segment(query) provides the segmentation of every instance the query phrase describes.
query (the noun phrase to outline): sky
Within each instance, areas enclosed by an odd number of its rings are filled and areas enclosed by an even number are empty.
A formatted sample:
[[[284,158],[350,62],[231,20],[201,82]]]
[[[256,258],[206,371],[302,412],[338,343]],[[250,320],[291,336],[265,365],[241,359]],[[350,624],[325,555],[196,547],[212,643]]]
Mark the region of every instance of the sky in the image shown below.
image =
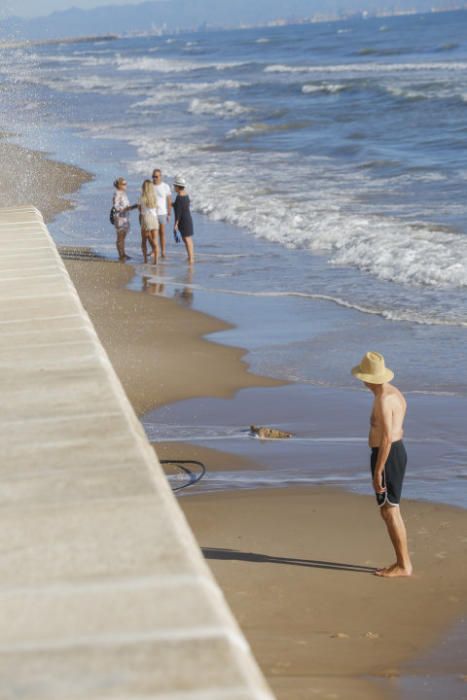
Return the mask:
[[[89,9],[100,6],[109,5],[122,5],[139,4],[144,0],[0,0],[0,16],[6,16],[32,17],[42,15],[47,15],[55,11],[65,10],[75,6],[84,9]]]
[[[0,19],[12,16],[17,16],[27,18],[50,14],[55,11],[67,10],[73,7],[88,9],[110,5],[125,5],[140,4],[144,0],[0,0]],[[397,6],[400,8],[417,5],[416,0],[369,0],[368,4],[373,5]],[[347,8],[354,6],[358,9],[366,6],[365,0],[346,0],[345,4]],[[335,0],[322,0],[322,10],[335,8],[339,3]],[[440,6],[450,4],[446,1],[434,0],[433,5]],[[287,8],[287,0],[277,4],[283,8]],[[231,2],[231,0],[218,0],[218,2]],[[170,2],[170,0],[155,0],[161,2]]]

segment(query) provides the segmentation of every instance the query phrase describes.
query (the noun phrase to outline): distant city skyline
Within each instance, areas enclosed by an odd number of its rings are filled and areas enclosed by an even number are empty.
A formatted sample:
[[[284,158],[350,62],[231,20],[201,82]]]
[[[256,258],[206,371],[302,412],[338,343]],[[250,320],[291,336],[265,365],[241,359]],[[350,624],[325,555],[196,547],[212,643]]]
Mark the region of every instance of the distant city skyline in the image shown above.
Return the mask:
[[[4,0],[0,7],[0,19],[12,16],[28,18],[47,15],[51,13],[76,8],[87,10],[109,6],[133,5],[142,4],[143,0],[40,0],[40,4],[35,0]],[[401,11],[416,9],[429,11],[431,9],[450,9],[465,5],[461,0],[434,0],[430,2],[421,0],[325,0],[319,4],[323,14],[328,14],[340,9],[359,11],[364,11],[368,10],[374,12],[390,8]],[[278,16],[287,15],[289,3],[285,0],[271,0],[271,6],[276,6]],[[225,2],[235,6],[235,0],[217,0],[221,3]],[[201,11],[204,4],[209,5],[201,0],[196,3]],[[171,4],[172,0],[153,0],[151,1]],[[316,12],[316,2],[311,2],[309,7],[313,6],[313,12]],[[207,22],[210,16],[205,16]]]

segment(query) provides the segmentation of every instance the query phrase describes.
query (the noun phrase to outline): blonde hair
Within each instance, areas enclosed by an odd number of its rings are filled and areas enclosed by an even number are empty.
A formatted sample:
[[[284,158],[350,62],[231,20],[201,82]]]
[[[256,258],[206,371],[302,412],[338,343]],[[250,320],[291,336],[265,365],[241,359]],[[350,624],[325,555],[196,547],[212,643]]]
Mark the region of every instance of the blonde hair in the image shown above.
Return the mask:
[[[156,208],[156,199],[153,185],[151,180],[147,179],[143,182],[142,189],[142,194],[141,199],[143,203],[146,207],[151,209]]]
[[[118,189],[123,183],[126,183],[126,179],[123,177],[118,177],[113,183],[114,187]]]

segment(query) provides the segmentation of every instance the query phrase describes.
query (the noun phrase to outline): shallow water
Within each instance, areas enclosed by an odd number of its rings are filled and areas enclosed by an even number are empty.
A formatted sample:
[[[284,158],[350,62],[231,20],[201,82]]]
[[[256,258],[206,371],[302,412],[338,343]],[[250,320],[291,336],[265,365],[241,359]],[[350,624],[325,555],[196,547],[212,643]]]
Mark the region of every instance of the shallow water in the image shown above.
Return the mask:
[[[462,429],[467,397],[465,336],[467,321],[467,208],[465,194],[467,168],[465,115],[467,108],[467,11],[314,25],[159,37],[132,37],[104,43],[69,44],[2,51],[0,69],[3,78],[0,128],[17,133],[15,140],[91,170],[97,176],[76,195],[76,210],[62,214],[49,228],[58,243],[90,246],[104,255],[115,256],[114,233],[107,219],[115,175],[128,174],[130,197],[135,202],[141,181],[158,164],[169,180],[180,170],[187,178],[195,212],[197,263],[189,272],[181,249],[171,244],[167,261],[156,268],[141,265],[136,216],[126,249],[137,263],[132,289],[176,298],[179,303],[225,318],[237,327],[215,335],[214,340],[247,348],[246,359],[254,371],[289,380],[293,387],[272,390],[274,401],[260,399],[251,422],[281,424],[301,436],[285,445],[265,446],[245,438],[243,391],[230,403],[232,415],[223,427],[216,424],[219,406],[210,402],[200,424],[198,403],[172,407],[180,436],[255,455],[270,466],[269,472],[250,477],[273,484],[319,480],[364,490],[367,478],[365,437],[369,397],[359,391],[349,371],[367,349],[383,351],[409,401],[407,438],[413,467],[407,479],[407,494],[465,505],[466,455]],[[172,430],[162,413],[144,418],[150,436],[165,440]],[[316,390],[331,407],[314,429]],[[232,475],[212,475],[210,488],[234,484]]]
[[[321,388],[308,385],[293,384],[284,387],[242,390],[232,399],[193,399],[169,405],[146,414],[142,422],[150,440],[198,443],[252,459],[263,467],[257,471],[241,471],[209,472],[197,489],[211,491],[229,488],[279,487],[294,484],[330,484],[361,493],[371,493],[367,439],[367,422],[371,404],[370,392],[349,389]],[[404,497],[447,503],[466,508],[467,452],[467,438],[465,434],[465,397],[431,396],[408,393],[409,411],[406,422],[406,443],[409,459],[404,488]],[[294,437],[282,440],[261,440],[250,435],[249,428],[251,424],[279,427],[293,433]]]

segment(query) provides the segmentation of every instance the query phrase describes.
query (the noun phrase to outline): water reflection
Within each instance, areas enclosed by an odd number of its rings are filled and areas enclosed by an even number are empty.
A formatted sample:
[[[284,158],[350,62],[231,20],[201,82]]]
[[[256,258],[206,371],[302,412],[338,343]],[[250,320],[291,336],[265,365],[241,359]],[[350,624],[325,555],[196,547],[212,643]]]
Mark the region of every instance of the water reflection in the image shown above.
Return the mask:
[[[169,297],[172,293],[174,298],[182,304],[188,307],[192,307],[194,300],[194,292],[192,287],[193,279],[193,269],[188,267],[181,276],[177,283],[169,285],[166,292],[166,285],[163,280],[150,276],[142,275],[142,291],[159,296],[165,296]]]

